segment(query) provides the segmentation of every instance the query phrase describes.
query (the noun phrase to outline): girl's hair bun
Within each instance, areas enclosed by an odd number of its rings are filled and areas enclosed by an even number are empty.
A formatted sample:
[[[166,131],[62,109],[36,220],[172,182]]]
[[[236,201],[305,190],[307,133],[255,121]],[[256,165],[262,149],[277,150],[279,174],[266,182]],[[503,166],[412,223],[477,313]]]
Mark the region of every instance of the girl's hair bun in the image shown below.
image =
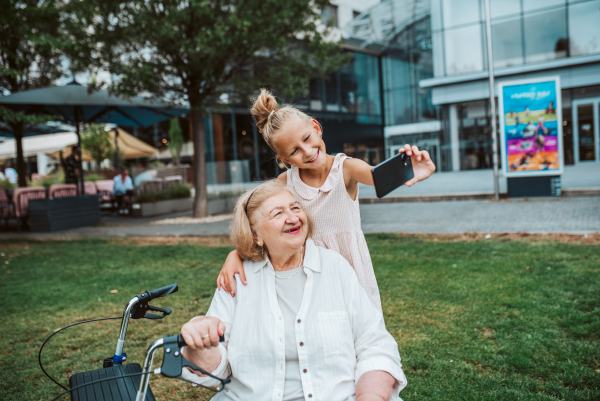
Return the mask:
[[[278,104],[275,98],[269,90],[262,88],[260,94],[257,98],[253,99],[253,105],[250,110],[251,113],[255,120],[257,127],[262,134],[265,126],[268,122],[269,116],[272,112],[278,108]]]

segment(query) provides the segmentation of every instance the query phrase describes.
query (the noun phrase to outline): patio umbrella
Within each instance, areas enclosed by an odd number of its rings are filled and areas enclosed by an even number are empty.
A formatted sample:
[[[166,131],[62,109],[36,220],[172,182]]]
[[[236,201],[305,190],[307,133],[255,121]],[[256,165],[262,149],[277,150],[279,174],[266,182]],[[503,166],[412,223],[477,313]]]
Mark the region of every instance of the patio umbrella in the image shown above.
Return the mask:
[[[140,158],[153,157],[157,155],[157,149],[149,145],[120,128],[115,128],[109,131],[110,142],[114,150],[118,149],[119,156],[126,160]],[[59,159],[59,149],[48,154],[49,156],[55,159]],[[63,157],[66,157],[70,155],[70,148],[67,146],[63,151]],[[83,161],[92,161],[91,156],[88,155],[89,160],[86,160],[85,149],[84,151]],[[115,136],[117,137],[117,146],[115,146]],[[115,135],[115,131],[119,134]]]
[[[106,90],[101,90],[89,93],[87,88],[74,81],[64,86],[51,87],[18,92],[5,97],[0,97],[0,105],[13,110],[29,113],[57,115],[61,116],[67,121],[75,125],[80,151],[81,145],[79,127],[80,123],[109,123],[137,127],[146,127],[167,119],[189,113],[189,109],[184,107],[174,108],[164,102],[136,97],[126,99],[112,95]],[[81,184],[81,193],[83,193],[83,174],[80,174]],[[80,156],[80,172],[81,170],[81,153]]]
[[[42,124],[37,125],[35,124],[27,124],[25,128],[24,137],[28,137],[32,136],[52,134],[61,132],[65,132],[65,129],[63,127],[59,127]],[[13,134],[12,129],[6,122],[0,121],[0,136],[11,138],[15,138]]]

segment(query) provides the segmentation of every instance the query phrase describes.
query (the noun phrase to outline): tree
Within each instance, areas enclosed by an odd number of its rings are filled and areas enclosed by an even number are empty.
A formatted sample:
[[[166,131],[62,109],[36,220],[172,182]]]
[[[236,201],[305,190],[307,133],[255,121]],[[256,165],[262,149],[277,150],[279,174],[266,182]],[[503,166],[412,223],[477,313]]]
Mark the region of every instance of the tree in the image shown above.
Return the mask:
[[[82,131],[81,140],[83,149],[89,152],[91,156],[97,163],[99,166],[106,159],[110,159],[113,157],[114,153],[113,145],[111,143],[109,133],[104,129],[104,125],[100,124],[92,124]]]
[[[175,165],[179,167],[184,142],[181,129],[178,118],[174,118],[170,120],[169,141],[168,147],[173,159]]]
[[[62,76],[59,32],[60,22],[59,3],[54,0],[10,0],[2,2],[2,10],[0,14],[0,94],[11,93],[48,86],[56,79]],[[26,124],[32,124],[48,121],[48,118],[13,111],[6,108],[0,107],[0,118],[11,126],[16,144],[17,161],[16,165],[19,176],[19,186],[26,186],[25,162],[23,156],[22,140]]]
[[[230,103],[248,100],[248,95],[264,85],[271,88],[281,95],[290,99],[306,93],[310,78],[324,77],[341,66],[348,58],[341,53],[339,44],[325,40],[329,30],[319,27],[320,16],[319,9],[329,4],[328,0],[81,0],[72,3],[79,12],[97,14],[94,18],[85,18],[91,25],[86,28],[96,36],[95,42],[104,43],[96,49],[103,53],[104,67],[120,79],[110,85],[109,89],[123,95],[151,93],[158,97],[187,102],[190,106],[193,131],[196,198],[194,205],[194,217],[207,216],[207,203],[205,161],[205,138],[203,117],[208,107],[221,104],[226,97]]]

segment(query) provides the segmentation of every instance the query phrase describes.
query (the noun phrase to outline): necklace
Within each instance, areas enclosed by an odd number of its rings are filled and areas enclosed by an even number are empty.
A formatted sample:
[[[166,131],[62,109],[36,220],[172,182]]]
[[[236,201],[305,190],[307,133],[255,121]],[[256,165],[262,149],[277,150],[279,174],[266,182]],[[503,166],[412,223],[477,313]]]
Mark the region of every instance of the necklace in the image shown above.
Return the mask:
[[[303,253],[303,245],[301,248],[301,260],[300,264],[297,269],[295,273],[288,277],[281,277],[276,275],[274,270],[274,274],[276,278],[284,280],[285,279],[290,279],[294,277],[300,270],[301,265],[302,266],[304,254]]]

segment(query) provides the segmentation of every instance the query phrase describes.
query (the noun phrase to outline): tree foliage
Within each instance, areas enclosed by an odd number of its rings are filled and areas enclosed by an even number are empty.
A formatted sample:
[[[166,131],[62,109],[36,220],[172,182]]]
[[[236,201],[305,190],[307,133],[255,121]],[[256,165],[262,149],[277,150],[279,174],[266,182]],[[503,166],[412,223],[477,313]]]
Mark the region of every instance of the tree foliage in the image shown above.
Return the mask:
[[[104,124],[91,124],[82,131],[81,140],[83,149],[90,153],[91,157],[100,165],[105,159],[111,159],[114,154],[114,150],[110,140],[109,133],[104,128]]]
[[[61,5],[57,0],[5,0],[1,2],[0,21],[0,95],[7,95],[15,92],[39,88],[51,85],[53,81],[62,76],[61,59],[62,52],[59,48],[67,42],[61,39],[60,31],[61,21],[60,9]],[[47,120],[38,116],[26,114],[4,107],[0,107],[0,118],[8,123],[11,127],[16,140],[17,154],[17,170],[19,174],[19,186],[26,186],[26,174],[21,141],[26,124]]]
[[[192,110],[192,119],[195,161],[196,192],[195,215],[207,215],[207,206],[204,149],[203,114],[208,107],[247,101],[249,94],[254,93],[261,87],[271,87],[280,96],[293,98],[306,93],[310,78],[322,77],[339,68],[347,58],[341,53],[338,43],[327,41],[328,28],[319,25],[320,17],[318,10],[328,4],[328,0],[104,0],[73,0],[73,26],[82,20],[80,29],[85,29],[95,37],[92,52],[103,54],[92,59],[105,61],[103,67],[120,79],[111,83],[109,89],[129,96],[147,93],[170,100],[188,102]],[[89,56],[89,52],[84,50],[82,60]]]
[[[173,159],[175,165],[178,166],[180,165],[181,155],[184,143],[183,137],[178,117],[170,120],[169,143],[168,147]]]

